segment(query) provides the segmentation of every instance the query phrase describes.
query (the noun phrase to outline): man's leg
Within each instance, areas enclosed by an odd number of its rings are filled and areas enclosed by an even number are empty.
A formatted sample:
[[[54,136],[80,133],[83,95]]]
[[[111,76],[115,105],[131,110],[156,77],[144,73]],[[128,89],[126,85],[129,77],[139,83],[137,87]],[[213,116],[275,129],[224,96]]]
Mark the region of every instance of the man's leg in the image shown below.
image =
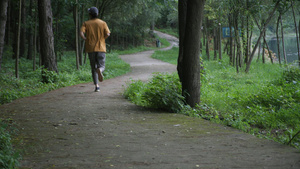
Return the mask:
[[[104,77],[102,73],[104,72],[105,68],[105,62],[106,56],[104,52],[97,52],[96,56],[97,68],[98,78],[100,82],[102,82]]]
[[[94,52],[92,53],[88,53],[90,62],[92,76],[94,84],[96,88],[95,91],[98,91],[99,90],[98,79],[97,69],[96,58],[96,54],[98,54]]]

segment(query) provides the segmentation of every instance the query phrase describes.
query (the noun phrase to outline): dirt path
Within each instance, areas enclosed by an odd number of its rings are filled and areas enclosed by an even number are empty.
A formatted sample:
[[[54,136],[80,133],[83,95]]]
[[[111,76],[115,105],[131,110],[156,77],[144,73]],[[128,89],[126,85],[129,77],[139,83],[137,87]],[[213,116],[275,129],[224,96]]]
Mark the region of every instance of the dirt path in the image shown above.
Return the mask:
[[[86,169],[109,168],[124,169],[128,168],[141,169],[181,169],[204,168],[276,168],[280,169],[295,168],[300,168],[300,155],[299,150],[264,139],[260,139],[256,137],[225,126],[214,124],[204,120],[188,117],[183,115],[163,113],[139,107],[127,101],[121,94],[125,84],[130,78],[146,80],[151,76],[152,72],[176,72],[176,66],[149,58],[153,51],[148,51],[132,55],[125,55],[120,57],[132,65],[132,72],[117,78],[104,81],[101,85],[101,92],[95,93],[92,83],[82,84],[53,91],[40,95],[17,100],[9,104],[0,106],[1,116],[10,117],[18,124],[21,136],[24,141],[24,154],[21,168]],[[161,36],[170,37],[166,35],[158,34]]]

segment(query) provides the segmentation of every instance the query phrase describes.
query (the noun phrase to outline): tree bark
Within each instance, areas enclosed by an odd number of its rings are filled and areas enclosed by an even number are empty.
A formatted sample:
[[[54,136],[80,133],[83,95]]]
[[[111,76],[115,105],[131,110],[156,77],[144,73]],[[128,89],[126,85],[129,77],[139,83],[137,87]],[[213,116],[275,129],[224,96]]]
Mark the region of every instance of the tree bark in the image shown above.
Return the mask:
[[[229,20],[229,28],[230,32],[229,43],[229,50],[230,64],[233,65],[234,65],[233,52],[233,45],[232,30],[232,16],[230,13],[228,18]]]
[[[266,43],[263,39],[262,50],[263,51],[262,54],[262,62],[265,63],[265,45]],[[264,40],[265,39],[266,33],[266,31],[265,30],[263,34],[263,38]]]
[[[20,54],[19,52],[20,56],[18,57],[25,57],[26,45],[26,17],[27,19],[26,14],[26,7],[25,0],[22,0],[22,8],[20,9],[22,13],[21,16],[21,32],[20,39],[21,37],[20,46]]]
[[[7,14],[8,0],[2,0],[0,3],[0,69],[1,71],[2,60],[3,50],[5,42],[5,31],[7,18]]]
[[[58,72],[54,48],[54,39],[52,26],[53,20],[52,15],[51,4],[51,0],[38,0],[39,23],[40,43],[40,52],[42,60],[42,64],[47,70],[52,71]]]
[[[33,43],[34,39],[32,38],[34,38],[33,31],[34,26],[33,21],[33,19],[31,19],[30,23],[28,24],[30,25],[28,29],[28,46],[27,59],[31,59],[30,60],[32,59],[33,51]],[[33,5],[33,0],[30,0],[29,16],[30,18],[34,18],[33,17],[33,13],[32,10],[34,7],[33,8],[34,3]]]
[[[281,59],[280,48],[279,33],[279,25],[281,13],[280,12],[277,20],[276,33],[277,42],[278,54],[277,52],[279,64],[281,65]]]
[[[187,5],[187,0],[179,0],[178,5],[178,13],[179,31],[179,54],[177,62],[177,69],[180,81],[182,82],[183,74],[182,76],[183,72],[182,67],[183,67],[182,63],[183,59],[184,43],[185,34],[186,24]]]
[[[7,9],[6,7],[7,11],[6,10],[7,15],[5,16],[7,16],[6,23],[5,38],[5,44],[11,45],[11,38],[10,34],[11,30],[11,11],[10,13],[11,9],[11,1],[9,0],[3,0],[5,1],[1,1],[0,3],[5,3],[3,2],[8,1],[7,4]],[[5,10],[4,8],[3,10],[1,9],[2,12],[6,11]],[[2,8],[1,6],[0,8]]]
[[[209,25],[209,20],[207,16],[206,21],[206,51],[207,59],[210,60],[209,45],[210,45],[209,40],[209,29],[208,31]]]
[[[222,30],[221,23],[219,23],[219,44],[218,42],[219,46],[219,60],[222,60]]]
[[[76,67],[78,71],[80,67],[79,54],[79,37],[78,24],[79,26],[78,19],[78,0],[76,0],[76,3],[74,7],[74,13],[75,17],[74,15],[75,23],[75,33],[76,43],[75,41],[76,45]]]
[[[186,103],[192,107],[194,107],[200,103],[200,58],[199,60],[200,50],[199,51],[200,46],[201,28],[203,15],[204,7],[205,0],[191,0],[187,2],[187,8],[186,23],[184,43],[184,50],[183,52],[184,56],[182,62],[183,69],[183,73],[182,90],[186,100]]]
[[[240,63],[241,57],[241,46],[239,33],[238,26],[238,20],[239,12],[237,8],[234,12],[233,24],[234,26],[234,34],[237,51],[236,49],[236,70],[238,74],[239,72]]]
[[[214,60],[217,60],[217,49],[218,51],[217,42],[217,37],[216,28],[214,25],[213,32],[213,39],[214,43],[213,41],[214,49]]]
[[[20,41],[21,25],[21,19],[22,11],[21,13],[22,9],[21,11],[22,4],[22,0],[20,0],[19,7],[19,19],[18,23],[17,36],[17,46],[16,50],[17,48],[15,63],[15,75],[18,80],[19,77],[19,61],[20,45]]]

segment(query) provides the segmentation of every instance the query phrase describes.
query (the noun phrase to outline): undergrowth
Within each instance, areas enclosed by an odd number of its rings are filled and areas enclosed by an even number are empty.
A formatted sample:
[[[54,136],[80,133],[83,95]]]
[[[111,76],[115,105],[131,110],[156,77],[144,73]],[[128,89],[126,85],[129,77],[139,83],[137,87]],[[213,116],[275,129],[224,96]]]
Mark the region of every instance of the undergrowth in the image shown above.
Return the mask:
[[[300,148],[300,136],[298,132],[300,131],[300,69],[292,67],[281,67],[276,64],[265,64],[253,62],[250,73],[244,73],[242,68],[240,73],[236,73],[236,69],[228,64],[230,62],[224,57],[223,61],[218,61],[214,60],[210,61],[204,60],[204,72],[201,78],[201,103],[194,109],[183,105],[176,107],[177,110],[172,109],[171,112],[179,112],[191,116],[199,117],[229,126],[233,127],[260,137],[271,139],[284,144],[290,144],[295,147]],[[140,81],[133,81],[126,90],[125,95],[134,102],[137,100],[143,101],[139,105],[143,106],[147,105],[153,107],[162,102],[156,103],[158,98],[170,95],[159,91],[172,91],[177,95],[181,95],[180,84],[178,78],[171,82],[176,84],[177,89],[171,88],[167,85],[160,85],[171,76],[166,74],[158,77],[162,79],[160,83],[144,83]],[[156,51],[153,57],[176,64],[178,55],[178,48],[174,48],[169,51]],[[149,90],[152,92],[151,97],[157,99],[151,100],[152,99],[144,100],[146,88],[154,89],[158,88],[161,90]],[[178,101],[171,100],[170,104],[164,104],[165,108],[159,107],[161,109],[168,109],[172,103],[179,102],[183,104],[181,97],[172,97]],[[133,94],[139,97],[130,97]],[[153,103],[145,103],[145,102],[153,101]],[[170,89],[161,89],[166,87]]]
[[[9,130],[10,127],[6,124],[10,124],[8,122],[4,123],[0,118],[0,168],[7,169],[13,169],[18,167],[19,166],[20,154],[14,150],[12,143],[11,133],[12,134],[13,134],[13,130]]]
[[[154,108],[177,113],[183,108],[184,104],[184,99],[181,93],[181,85],[177,74],[169,74],[155,73],[152,79],[147,83],[145,83],[139,80],[134,81],[134,80],[126,84],[128,85],[124,93],[124,96],[138,105],[150,108]]]

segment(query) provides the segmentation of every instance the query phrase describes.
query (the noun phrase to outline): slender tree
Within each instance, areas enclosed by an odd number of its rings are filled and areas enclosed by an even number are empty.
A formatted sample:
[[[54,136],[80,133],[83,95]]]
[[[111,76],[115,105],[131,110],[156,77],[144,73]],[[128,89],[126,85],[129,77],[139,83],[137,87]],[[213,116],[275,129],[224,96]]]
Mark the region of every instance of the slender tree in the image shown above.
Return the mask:
[[[42,60],[42,64],[47,70],[52,71],[58,72],[54,48],[54,38],[52,26],[53,20],[52,15],[51,4],[51,0],[38,0],[39,21],[39,25],[40,43],[40,52]]]
[[[19,55],[21,55],[18,57],[27,57],[25,56],[26,46],[26,26],[27,18],[26,11],[27,13],[26,8],[26,1],[24,0],[22,0],[22,6],[20,10],[21,10],[21,26],[20,43],[20,51]]]
[[[15,63],[15,75],[18,80],[19,76],[19,62],[20,46],[20,42],[21,26],[21,21],[22,17],[21,19],[22,12],[21,7],[22,9],[22,0],[20,0],[19,3],[19,19],[18,23],[17,36],[17,48]]]
[[[219,23],[219,37],[218,35],[219,39],[218,37],[219,42],[218,45],[219,45],[218,50],[219,48],[219,60],[222,60],[222,30],[221,23]]]
[[[282,15],[280,18],[281,33],[282,44],[284,59],[286,65],[287,63],[287,59],[285,47],[284,36],[284,30],[282,20]]]
[[[8,0],[1,0],[0,5],[0,71],[1,69],[2,59],[4,44],[5,44],[4,40],[5,42],[5,30],[7,18],[7,12]]]
[[[254,55],[259,43],[258,43],[261,39],[267,26],[271,20],[276,10],[279,6],[281,0],[277,0],[277,1],[273,9],[270,13],[268,17],[262,27],[260,31],[260,34],[257,41],[256,45],[255,45],[253,50],[247,63],[246,66],[245,72],[248,73],[250,70],[251,63],[253,59]],[[255,16],[254,17],[255,19]]]
[[[281,65],[281,57],[280,48],[279,33],[279,24],[281,15],[280,12],[277,20],[276,31],[277,44],[278,54],[277,52],[279,64]]]
[[[79,33],[78,26],[79,28],[78,11],[78,0],[76,0],[76,4],[74,4],[74,11],[75,27],[75,33],[76,31],[75,35],[76,41],[75,40],[76,46],[76,67],[78,71],[80,67],[79,59],[80,55],[79,57]]]
[[[33,52],[34,40],[34,36],[33,32],[34,28],[34,21],[33,10],[35,9],[33,5],[34,5],[33,0],[30,0],[29,10],[28,11],[29,17],[30,21],[29,19],[28,35],[28,44],[27,59],[32,59]]]

